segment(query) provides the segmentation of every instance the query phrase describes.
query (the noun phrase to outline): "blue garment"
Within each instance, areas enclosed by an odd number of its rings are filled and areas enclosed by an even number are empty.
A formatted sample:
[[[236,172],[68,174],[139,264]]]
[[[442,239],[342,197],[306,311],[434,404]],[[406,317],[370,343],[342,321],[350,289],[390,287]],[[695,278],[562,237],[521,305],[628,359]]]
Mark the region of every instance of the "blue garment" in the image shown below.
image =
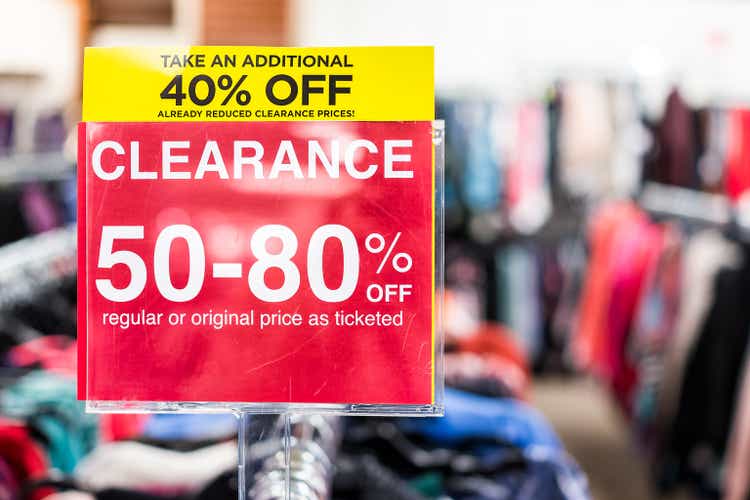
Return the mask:
[[[523,350],[530,364],[536,363],[541,355],[544,345],[543,315],[541,300],[542,296],[540,270],[540,263],[533,246],[521,242],[500,247],[496,252],[495,265],[498,288],[498,304],[499,322],[508,326],[518,344]]]
[[[497,152],[498,148],[492,137],[492,123],[493,111],[492,107],[486,103],[465,104],[464,117],[468,123],[467,136],[466,167],[464,181],[464,193],[467,204],[471,211],[476,212],[493,211],[498,208],[500,201],[501,173],[499,158]]]
[[[450,388],[445,388],[445,418],[403,419],[398,424],[407,433],[418,434],[440,446],[458,445],[469,440],[487,440],[487,443],[475,445],[474,455],[485,463],[496,461],[498,454],[507,453],[508,448],[503,445],[491,445],[492,441],[501,441],[521,449],[526,461],[526,467],[507,471],[492,477],[471,476],[461,479],[455,478],[448,487],[450,496],[459,500],[507,499],[512,500],[590,500],[587,479],[578,466],[566,453],[558,437],[542,415],[528,405],[513,399],[496,399],[479,396]]]
[[[505,472],[494,477],[469,477],[464,479],[454,480],[446,493],[456,500],[591,500],[586,479],[578,467],[573,462],[556,460],[540,461],[530,460],[525,469],[518,469]]]
[[[77,180],[75,175],[74,175],[60,183],[58,192],[63,206],[63,219],[66,224],[74,223],[76,221],[77,213]]]
[[[166,441],[205,441],[225,438],[237,432],[237,418],[231,414],[155,414],[150,417],[146,423],[143,432],[143,437],[155,440]]]
[[[445,178],[446,190],[446,209],[449,213],[457,208],[458,201],[472,212],[479,213],[495,211],[499,208],[502,196],[502,177],[500,147],[493,131],[493,123],[496,119],[499,106],[486,101],[466,100],[444,100],[437,103],[437,116],[445,119],[446,137],[445,150],[446,174]]]
[[[535,446],[558,451],[563,450],[560,440],[541,414],[526,404],[512,399],[496,399],[479,396],[446,387],[445,392],[445,416],[441,418],[409,419],[400,420],[400,426],[405,432],[418,434],[438,444],[446,446],[456,445],[470,439],[490,439],[499,440],[519,448],[525,452],[530,452]]]

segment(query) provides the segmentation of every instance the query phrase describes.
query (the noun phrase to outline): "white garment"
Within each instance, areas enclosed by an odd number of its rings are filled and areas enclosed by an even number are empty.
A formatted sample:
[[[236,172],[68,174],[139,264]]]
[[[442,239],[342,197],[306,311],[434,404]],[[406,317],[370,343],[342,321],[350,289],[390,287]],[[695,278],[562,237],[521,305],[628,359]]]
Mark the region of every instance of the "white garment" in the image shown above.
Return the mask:
[[[135,442],[120,442],[105,444],[98,447],[79,464],[74,473],[74,477],[84,489],[94,491],[110,488],[116,488],[146,490],[151,489],[173,489],[183,491],[195,491],[225,472],[237,466],[237,445],[233,441],[214,445],[191,452],[179,452],[162,449]]]
[[[64,492],[59,492],[46,496],[44,500],[95,500],[95,498],[92,494],[84,492],[76,491],[66,491]]]
[[[611,184],[611,157],[614,140],[614,125],[609,93],[606,86],[594,82],[578,81],[566,83],[562,93],[562,109],[559,136],[560,170],[559,174],[561,183],[569,193],[580,196],[591,195],[599,195],[606,193]]]

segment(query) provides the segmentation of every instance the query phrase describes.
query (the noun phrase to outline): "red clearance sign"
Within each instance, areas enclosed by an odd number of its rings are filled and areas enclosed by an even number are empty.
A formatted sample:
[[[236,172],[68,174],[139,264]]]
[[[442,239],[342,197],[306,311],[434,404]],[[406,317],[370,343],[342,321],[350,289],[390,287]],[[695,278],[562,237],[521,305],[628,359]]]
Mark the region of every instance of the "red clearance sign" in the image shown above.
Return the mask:
[[[79,385],[82,399],[104,402],[184,402],[403,405],[434,404],[434,289],[435,221],[432,122],[86,123],[79,128],[80,207],[79,244],[81,311]]]

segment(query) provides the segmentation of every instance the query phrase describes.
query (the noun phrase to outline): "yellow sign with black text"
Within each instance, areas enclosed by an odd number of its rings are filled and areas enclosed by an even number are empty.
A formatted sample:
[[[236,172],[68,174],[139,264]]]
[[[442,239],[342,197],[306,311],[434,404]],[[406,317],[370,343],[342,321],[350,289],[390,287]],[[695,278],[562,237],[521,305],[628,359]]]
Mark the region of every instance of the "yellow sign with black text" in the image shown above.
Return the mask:
[[[306,48],[197,46],[178,48],[89,48],[85,49],[83,121],[287,121],[306,120],[389,121],[418,121],[434,119],[434,52],[432,47],[386,47]]]

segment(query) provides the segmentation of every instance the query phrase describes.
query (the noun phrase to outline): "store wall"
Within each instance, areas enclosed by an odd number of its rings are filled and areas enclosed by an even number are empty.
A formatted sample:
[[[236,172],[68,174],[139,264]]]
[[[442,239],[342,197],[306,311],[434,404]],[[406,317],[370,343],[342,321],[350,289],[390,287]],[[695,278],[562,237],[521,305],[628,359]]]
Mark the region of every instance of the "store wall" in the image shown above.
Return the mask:
[[[750,68],[742,48],[750,45],[750,33],[746,27],[750,14],[750,3],[735,1],[679,0],[659,1],[571,0],[563,2],[543,2],[539,0],[490,2],[436,0],[352,2],[347,0],[294,0],[292,42],[301,45],[383,44],[430,44],[436,46],[436,83],[440,91],[465,92],[479,87],[482,91],[520,94],[537,92],[553,78],[560,76],[586,76],[640,81],[656,94],[678,80],[695,101],[750,101]],[[662,100],[657,94],[654,102]]]
[[[79,48],[80,33],[79,12],[75,2],[66,0],[36,0],[30,1],[0,0],[0,83],[0,107],[17,109],[17,124],[16,143],[17,151],[28,151],[31,147],[32,125],[36,116],[52,110],[60,109],[78,94]]]

